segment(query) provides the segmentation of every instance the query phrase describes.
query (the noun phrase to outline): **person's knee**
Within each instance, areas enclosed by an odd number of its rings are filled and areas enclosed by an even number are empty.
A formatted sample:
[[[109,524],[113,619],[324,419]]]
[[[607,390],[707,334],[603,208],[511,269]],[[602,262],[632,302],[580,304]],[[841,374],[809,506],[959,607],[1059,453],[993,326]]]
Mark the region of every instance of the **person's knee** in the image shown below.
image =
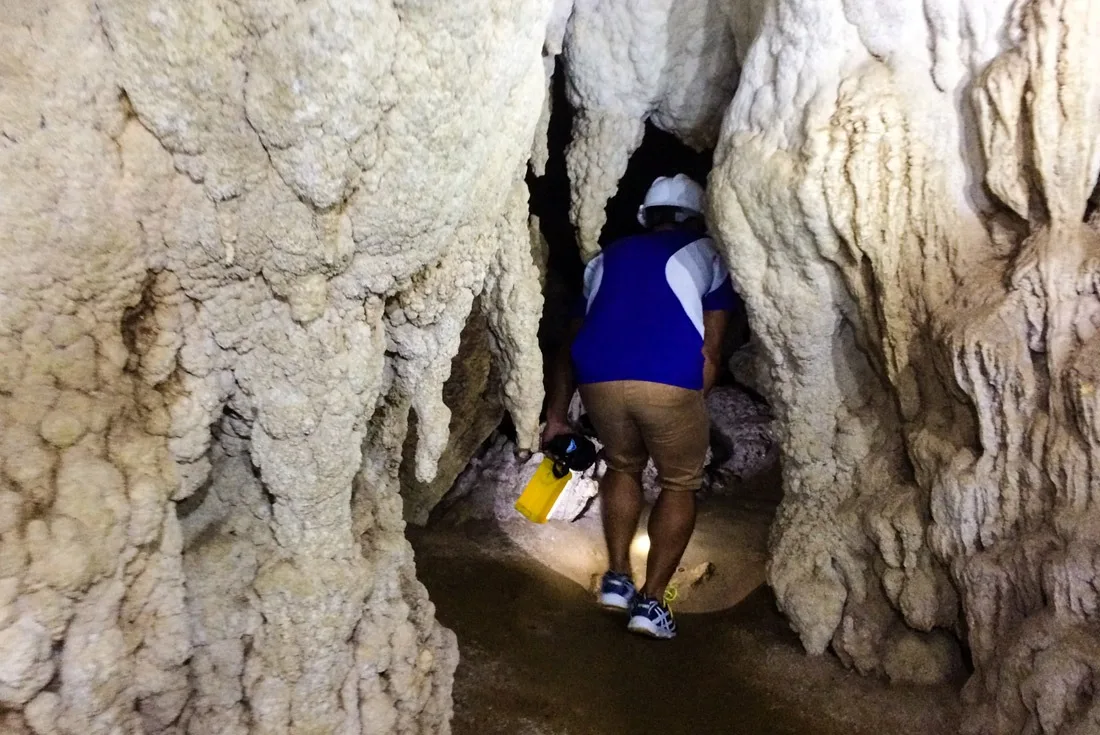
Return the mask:
[[[640,491],[642,486],[642,470],[620,470],[609,467],[606,472],[601,482],[601,487],[625,485],[634,487]]]
[[[667,497],[669,502],[674,502],[680,504],[695,503],[697,488],[692,489],[688,488],[662,486],[658,499]]]
[[[653,512],[650,516],[649,524],[651,537],[660,536],[663,528],[665,533],[673,529],[680,529],[676,533],[685,531],[690,533],[694,524],[697,503],[695,493],[691,492],[672,492],[662,490],[659,495]]]

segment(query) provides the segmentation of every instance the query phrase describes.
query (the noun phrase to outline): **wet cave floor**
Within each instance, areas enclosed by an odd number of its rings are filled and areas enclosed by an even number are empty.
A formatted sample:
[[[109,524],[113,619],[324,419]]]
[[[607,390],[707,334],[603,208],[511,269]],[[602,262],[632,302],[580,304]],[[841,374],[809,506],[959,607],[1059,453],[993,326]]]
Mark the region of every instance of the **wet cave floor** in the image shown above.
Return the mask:
[[[455,678],[453,732],[457,735],[615,735],[621,733],[785,735],[947,735],[957,732],[960,682],[938,687],[895,686],[848,671],[832,656],[808,657],[778,611],[769,587],[761,583],[767,526],[773,510],[767,492],[751,491],[733,499],[714,499],[701,505],[696,535],[688,552],[715,558],[717,566],[740,545],[738,575],[755,581],[734,605],[708,613],[678,613],[679,635],[674,641],[653,641],[627,634],[624,618],[600,611],[585,587],[546,566],[514,544],[498,524],[482,521],[445,529],[410,529],[419,575],[435,604],[439,620],[458,635],[461,659]],[[742,530],[735,538],[715,538],[732,523]],[[539,534],[541,526],[523,530]]]

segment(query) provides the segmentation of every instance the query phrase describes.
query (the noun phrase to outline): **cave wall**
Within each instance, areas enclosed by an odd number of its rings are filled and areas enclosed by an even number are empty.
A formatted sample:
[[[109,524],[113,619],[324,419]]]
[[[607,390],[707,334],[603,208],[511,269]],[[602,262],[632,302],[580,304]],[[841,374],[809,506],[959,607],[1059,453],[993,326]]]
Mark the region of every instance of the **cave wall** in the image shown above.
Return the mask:
[[[411,411],[416,419],[411,474],[428,484],[447,446],[451,419],[442,391],[476,297],[501,396],[524,444],[534,440],[542,397],[537,329],[542,303],[528,222],[524,174],[545,94],[543,47],[552,7],[549,1],[439,3],[74,0],[8,3],[0,23],[0,249],[0,731],[7,733],[441,733],[449,730],[451,680],[458,655],[454,637],[437,623],[403,535],[400,471]]]
[[[772,534],[769,579],[782,609],[810,651],[832,650],[856,669],[901,680],[948,675],[957,656],[952,640],[964,641],[975,669],[965,689],[967,733],[1091,733],[1100,730],[1100,637],[1097,583],[1100,528],[1096,381],[1100,375],[1100,222],[1085,220],[1086,202],[1097,180],[1100,91],[1097,84],[1100,5],[1083,0],[895,3],[779,1],[759,4],[737,35],[754,39],[742,49],[741,83],[724,121],[710,184],[711,211],[761,346],[783,437],[785,498]]]

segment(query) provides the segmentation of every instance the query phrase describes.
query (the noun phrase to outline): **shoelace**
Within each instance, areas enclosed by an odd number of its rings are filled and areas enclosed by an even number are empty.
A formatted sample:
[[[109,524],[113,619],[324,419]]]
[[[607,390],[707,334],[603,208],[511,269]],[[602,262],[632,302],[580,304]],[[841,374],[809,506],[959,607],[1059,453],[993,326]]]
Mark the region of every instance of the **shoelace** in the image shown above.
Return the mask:
[[[670,618],[673,617],[671,606],[671,603],[677,599],[678,593],[677,587],[667,586],[663,596],[663,603],[668,610]]]

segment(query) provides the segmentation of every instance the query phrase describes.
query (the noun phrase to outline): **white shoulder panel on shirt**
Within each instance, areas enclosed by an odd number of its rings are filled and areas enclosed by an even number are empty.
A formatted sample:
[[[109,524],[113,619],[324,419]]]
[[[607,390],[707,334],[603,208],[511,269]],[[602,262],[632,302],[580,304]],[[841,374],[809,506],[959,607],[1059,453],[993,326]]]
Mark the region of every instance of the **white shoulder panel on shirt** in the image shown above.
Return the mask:
[[[711,285],[714,279],[714,262],[716,254],[709,238],[702,238],[678,250],[666,263],[665,274],[666,280],[687,315],[701,336],[704,336],[702,297],[711,290]]]
[[[585,269],[584,276],[583,294],[586,304],[586,313],[590,308],[599,290],[602,281],[604,269],[604,261],[603,254],[600,253],[588,263]]]

